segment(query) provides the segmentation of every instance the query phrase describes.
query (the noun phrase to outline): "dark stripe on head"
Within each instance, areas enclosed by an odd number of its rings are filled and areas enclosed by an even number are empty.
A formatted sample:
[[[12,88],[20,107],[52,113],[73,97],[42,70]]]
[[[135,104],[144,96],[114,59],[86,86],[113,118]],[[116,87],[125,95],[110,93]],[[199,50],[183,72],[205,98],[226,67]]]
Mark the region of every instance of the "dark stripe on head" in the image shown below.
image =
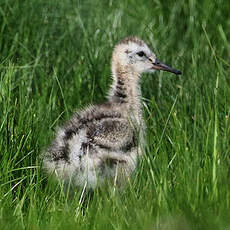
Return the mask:
[[[127,44],[131,42],[138,44],[140,46],[144,46],[145,42],[144,44],[144,41],[136,37],[132,36],[128,37],[127,37],[123,39],[120,41],[119,41],[118,45],[123,44]]]

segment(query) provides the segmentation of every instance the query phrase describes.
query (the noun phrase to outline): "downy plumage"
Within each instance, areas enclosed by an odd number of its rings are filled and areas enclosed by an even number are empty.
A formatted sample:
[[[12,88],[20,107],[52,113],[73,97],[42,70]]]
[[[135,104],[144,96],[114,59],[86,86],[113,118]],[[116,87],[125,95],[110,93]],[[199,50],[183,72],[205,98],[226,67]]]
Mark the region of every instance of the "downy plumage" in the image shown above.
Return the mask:
[[[155,55],[145,43],[145,42],[135,37],[128,37],[118,43],[113,52],[112,59],[112,72],[113,82],[109,92],[108,100],[103,104],[90,106],[84,110],[78,112],[56,132],[56,137],[46,152],[43,157],[43,166],[48,173],[53,174],[59,179],[74,186],[79,187],[86,186],[90,188],[94,188],[98,185],[102,184],[107,181],[111,181],[115,184],[120,184],[127,180],[135,170],[138,158],[142,155],[144,141],[145,125],[142,114],[140,82],[141,74],[145,72],[154,72],[154,70],[163,70],[178,74],[182,73],[158,61]]]

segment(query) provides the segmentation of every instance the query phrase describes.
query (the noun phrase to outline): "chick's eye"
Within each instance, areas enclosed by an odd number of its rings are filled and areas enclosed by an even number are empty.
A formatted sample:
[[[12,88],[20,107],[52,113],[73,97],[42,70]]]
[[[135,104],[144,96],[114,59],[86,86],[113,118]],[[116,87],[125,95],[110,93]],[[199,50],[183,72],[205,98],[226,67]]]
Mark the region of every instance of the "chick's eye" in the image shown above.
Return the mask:
[[[138,52],[137,55],[141,57],[145,56],[145,53],[142,51]]]

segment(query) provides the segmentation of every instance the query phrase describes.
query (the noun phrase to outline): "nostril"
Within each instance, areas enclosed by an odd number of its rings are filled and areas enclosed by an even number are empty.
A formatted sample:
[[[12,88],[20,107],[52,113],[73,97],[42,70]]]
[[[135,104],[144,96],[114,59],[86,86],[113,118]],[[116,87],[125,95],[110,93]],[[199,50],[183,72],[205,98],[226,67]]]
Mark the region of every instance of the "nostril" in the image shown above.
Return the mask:
[[[152,63],[154,64],[158,64],[160,62],[156,59],[154,58],[156,57],[151,56],[147,58],[149,59],[148,60]]]

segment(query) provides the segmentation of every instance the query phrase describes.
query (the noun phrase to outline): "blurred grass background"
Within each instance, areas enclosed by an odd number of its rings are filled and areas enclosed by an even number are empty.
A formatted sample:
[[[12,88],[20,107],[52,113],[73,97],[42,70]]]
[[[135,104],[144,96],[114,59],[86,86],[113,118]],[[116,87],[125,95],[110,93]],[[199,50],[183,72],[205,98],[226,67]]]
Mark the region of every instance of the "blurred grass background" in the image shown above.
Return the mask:
[[[214,0],[165,1],[151,0],[140,1],[88,0],[83,1],[77,0],[0,0],[0,193],[0,229],[226,229],[230,229],[230,120],[230,66],[229,62],[230,42],[230,2],[223,0]],[[61,186],[50,182],[39,168],[39,155],[53,137],[55,128],[71,116],[74,111],[89,104],[103,101],[111,83],[110,60],[113,47],[120,39],[130,35],[139,36],[149,44],[161,60],[182,71],[183,75],[179,77],[167,73],[157,72],[153,75],[143,75],[142,87],[145,117],[148,130],[146,156],[141,162],[129,185],[121,191],[111,188],[96,191],[95,195],[82,204],[81,191],[77,191],[71,200]],[[84,204],[84,214],[80,211]]]

